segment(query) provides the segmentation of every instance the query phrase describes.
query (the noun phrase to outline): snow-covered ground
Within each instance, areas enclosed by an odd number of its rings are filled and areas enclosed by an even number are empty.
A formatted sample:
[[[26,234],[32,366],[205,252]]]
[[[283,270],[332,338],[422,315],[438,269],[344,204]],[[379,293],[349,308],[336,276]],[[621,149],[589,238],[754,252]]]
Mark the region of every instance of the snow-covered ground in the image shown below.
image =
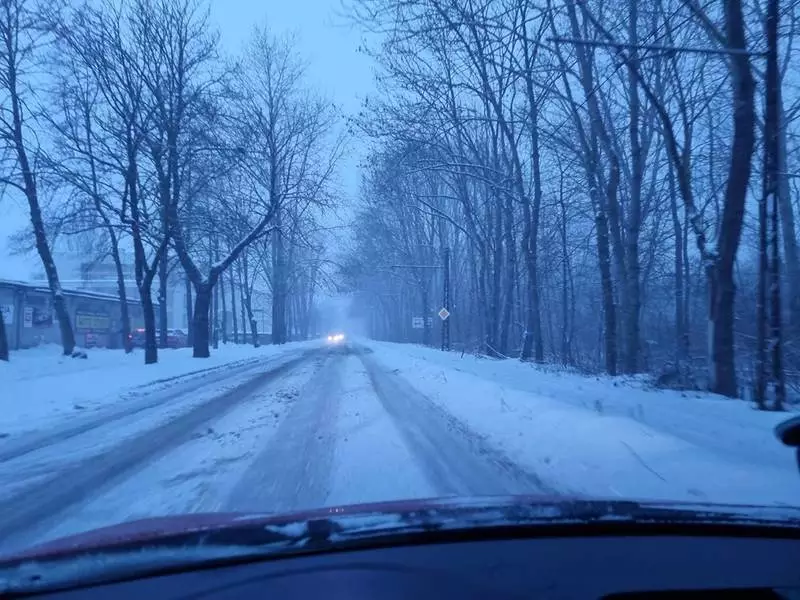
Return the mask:
[[[173,384],[179,379],[194,375],[208,374],[209,370],[227,369],[305,347],[313,347],[320,344],[314,341],[280,346],[222,345],[206,359],[193,359],[189,348],[159,350],[158,364],[145,365],[141,349],[127,355],[119,350],[96,349],[87,351],[88,359],[66,357],[61,354],[61,346],[46,345],[13,353],[10,362],[0,362],[0,436],[6,436],[19,431],[41,430],[69,418],[77,413],[89,412],[129,399],[133,396],[143,396]]]
[[[403,375],[410,384],[514,460],[537,473],[547,485],[566,493],[679,500],[800,505],[800,479],[793,453],[776,441],[772,430],[787,414],[755,411],[748,403],[703,393],[649,389],[642,380],[585,376],[510,360],[502,361],[415,346],[363,341],[365,346],[385,369]]]

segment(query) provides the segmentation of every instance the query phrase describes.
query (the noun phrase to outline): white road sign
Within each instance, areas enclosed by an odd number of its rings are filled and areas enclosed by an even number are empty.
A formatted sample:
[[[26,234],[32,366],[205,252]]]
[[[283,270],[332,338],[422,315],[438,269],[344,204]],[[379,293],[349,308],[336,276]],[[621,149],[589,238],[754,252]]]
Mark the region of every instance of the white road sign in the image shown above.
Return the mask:
[[[445,308],[443,307],[438,313],[438,314],[442,321],[444,321],[450,316],[450,312]]]
[[[424,327],[424,321],[423,317],[412,317],[412,328],[417,329],[423,329]]]

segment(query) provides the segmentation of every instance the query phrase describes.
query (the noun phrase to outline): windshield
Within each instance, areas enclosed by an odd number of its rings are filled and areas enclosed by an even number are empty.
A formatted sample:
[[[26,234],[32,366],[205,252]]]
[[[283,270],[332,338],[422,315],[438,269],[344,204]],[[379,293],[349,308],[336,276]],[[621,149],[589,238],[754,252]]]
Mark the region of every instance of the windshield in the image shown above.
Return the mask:
[[[58,4],[35,0],[0,0],[0,479],[0,553],[28,549],[47,540],[153,517],[240,513],[277,514],[397,500],[421,504],[432,498],[589,498],[800,507],[800,482],[794,455],[775,438],[773,428],[797,410],[800,393],[800,122],[798,2],[775,14],[764,3],[729,0],[725,3],[541,0],[299,0],[266,4],[255,0],[104,0]]]

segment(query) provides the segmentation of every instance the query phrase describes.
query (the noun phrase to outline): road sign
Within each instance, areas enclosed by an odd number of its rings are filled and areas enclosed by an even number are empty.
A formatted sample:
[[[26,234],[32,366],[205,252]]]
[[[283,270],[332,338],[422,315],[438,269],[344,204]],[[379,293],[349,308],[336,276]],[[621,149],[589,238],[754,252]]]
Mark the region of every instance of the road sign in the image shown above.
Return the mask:
[[[443,307],[438,313],[438,314],[442,321],[446,321],[450,315],[450,313],[447,309]]]
[[[423,317],[412,317],[412,328],[417,329],[423,329],[424,327],[424,321]]]

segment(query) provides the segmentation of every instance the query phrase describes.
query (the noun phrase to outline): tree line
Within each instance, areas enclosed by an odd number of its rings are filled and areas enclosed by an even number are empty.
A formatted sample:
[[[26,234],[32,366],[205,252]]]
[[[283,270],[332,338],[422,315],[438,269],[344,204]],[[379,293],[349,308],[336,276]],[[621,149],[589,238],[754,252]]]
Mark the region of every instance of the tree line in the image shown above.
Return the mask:
[[[199,0],[104,0],[79,4],[16,0],[0,0],[0,145],[0,175],[4,194],[20,194],[27,202],[31,223],[20,239],[39,255],[50,290],[65,354],[73,353],[75,338],[53,254],[56,241],[67,240],[113,262],[116,273],[122,337],[129,352],[131,327],[125,277],[125,257],[132,256],[136,292],[144,313],[146,364],[157,362],[158,348],[166,345],[168,283],[170,276],[184,279],[189,338],[195,357],[209,357],[210,345],[232,338],[258,343],[258,322],[253,307],[254,293],[267,288],[271,301],[272,343],[283,343],[293,334],[307,336],[324,267],[320,217],[332,203],[334,171],[343,149],[335,107],[311,88],[291,37],[274,35],[265,27],[256,28],[239,56],[227,56],[208,20],[208,7]],[[0,318],[0,358],[8,359],[8,347]]]
[[[435,268],[448,247],[452,257],[452,339],[463,348],[494,356],[560,363],[588,371],[615,374],[654,373],[664,385],[705,388],[734,398],[752,390],[761,406],[782,407],[788,385],[800,385],[800,274],[795,217],[800,206],[797,131],[800,100],[796,86],[798,4],[763,0],[653,0],[355,0],[350,18],[373,34],[363,48],[377,60],[379,92],[354,121],[371,141],[356,218],[354,241],[342,268],[373,336],[391,340],[410,340],[412,316],[436,314],[443,270]]]

